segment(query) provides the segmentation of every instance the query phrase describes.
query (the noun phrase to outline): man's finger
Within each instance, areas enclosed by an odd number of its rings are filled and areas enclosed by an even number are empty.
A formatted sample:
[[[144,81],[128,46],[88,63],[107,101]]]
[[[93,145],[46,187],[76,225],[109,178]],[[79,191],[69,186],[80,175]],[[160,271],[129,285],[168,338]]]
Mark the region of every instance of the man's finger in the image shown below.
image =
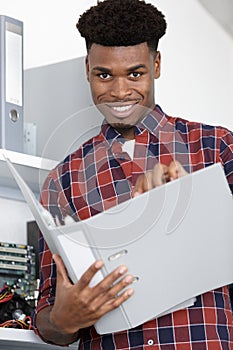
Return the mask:
[[[130,284],[133,283],[134,277],[131,275],[127,275],[123,276],[127,271],[127,267],[123,265],[121,266],[120,266],[104,278],[104,280],[102,281],[97,285],[93,288],[92,295],[96,300],[96,305],[101,308],[101,305],[114,298],[126,287]]]
[[[153,188],[153,182],[152,173],[153,172],[149,171],[145,174],[139,175],[138,179],[137,179],[135,187],[133,193],[133,197],[137,196],[138,195],[148,191]]]
[[[92,294],[93,298],[98,298],[109,293],[109,290],[114,291],[114,289],[112,289],[113,285],[121,282],[116,283],[128,270],[126,266],[125,265],[121,265],[115,269],[110,273],[101,281],[95,286],[92,289]]]
[[[169,181],[168,174],[168,167],[166,165],[159,163],[158,165],[157,163],[153,169],[153,187],[156,187],[160,186],[165,183]]]
[[[129,288],[123,292],[116,297],[110,300],[104,304],[100,310],[105,314],[105,313],[110,311],[118,307],[122,304],[134,294],[134,290],[133,288]]]
[[[133,191],[133,195],[131,196],[135,197],[143,193],[144,191],[143,192],[144,187],[144,183],[143,185],[145,176],[143,173],[143,175],[139,175],[139,177],[137,179],[135,187]]]
[[[181,164],[177,161],[173,161],[169,166],[168,170],[169,176],[173,180],[184,176],[188,174]]]
[[[90,266],[83,274],[81,277],[78,282],[79,288],[80,286],[82,290],[84,288],[88,286],[89,286],[90,283],[95,274],[102,268],[104,264],[103,261],[99,260],[98,260]]]

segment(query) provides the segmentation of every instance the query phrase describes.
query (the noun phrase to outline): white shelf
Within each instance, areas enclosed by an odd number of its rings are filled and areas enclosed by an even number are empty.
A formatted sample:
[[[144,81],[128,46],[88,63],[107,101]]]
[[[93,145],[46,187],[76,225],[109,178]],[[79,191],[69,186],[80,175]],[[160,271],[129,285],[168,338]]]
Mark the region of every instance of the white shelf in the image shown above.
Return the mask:
[[[45,343],[35,334],[33,330],[26,330],[6,328],[0,328],[0,349],[3,350],[39,350],[59,350],[63,349],[59,346],[51,345]],[[68,349],[75,350],[78,348],[77,343],[73,343],[75,344],[70,345]]]
[[[24,179],[36,195],[39,194],[44,181],[50,170],[56,166],[58,162],[53,160],[48,159],[29,155],[21,153],[10,151],[4,149],[0,149],[0,196],[10,198],[22,200],[22,197],[16,183],[12,177],[9,170],[7,166],[3,155],[10,159]]]

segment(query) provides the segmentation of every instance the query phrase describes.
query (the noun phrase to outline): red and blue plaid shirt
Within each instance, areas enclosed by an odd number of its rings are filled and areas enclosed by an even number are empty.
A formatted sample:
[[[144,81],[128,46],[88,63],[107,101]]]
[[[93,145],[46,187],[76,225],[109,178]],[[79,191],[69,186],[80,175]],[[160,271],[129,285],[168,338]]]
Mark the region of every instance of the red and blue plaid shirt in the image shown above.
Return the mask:
[[[233,134],[227,129],[220,127],[215,127],[171,117],[163,113],[160,107],[156,106],[154,110],[135,127],[136,133],[133,161],[121,148],[125,141],[119,133],[107,123],[103,124],[100,134],[85,143],[75,152],[70,155],[51,172],[46,181],[42,193],[42,202],[47,209],[62,222],[66,215],[70,215],[76,220],[83,220],[126,200],[130,199],[138,176],[153,168],[159,162],[168,165],[174,160],[178,160],[189,173],[218,162],[222,164],[231,190],[233,193]],[[228,290],[227,286],[200,295],[193,306],[153,320],[130,330],[114,334],[98,335],[93,327],[81,330],[79,347],[83,350],[142,349],[167,350],[228,350],[233,349],[233,323]],[[42,236],[39,241],[41,266],[40,273],[40,298],[37,308],[36,313],[45,307],[54,303],[56,278],[56,268],[49,250],[44,240]]]

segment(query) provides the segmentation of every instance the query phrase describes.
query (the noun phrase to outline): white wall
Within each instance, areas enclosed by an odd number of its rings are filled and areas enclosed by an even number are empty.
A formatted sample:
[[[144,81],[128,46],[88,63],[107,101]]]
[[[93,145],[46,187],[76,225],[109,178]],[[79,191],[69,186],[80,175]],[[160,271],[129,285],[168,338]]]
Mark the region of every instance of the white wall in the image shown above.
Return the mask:
[[[0,214],[0,242],[12,242],[22,244],[26,244],[26,221],[32,221],[33,217],[28,206],[24,202],[10,200],[8,199],[0,198],[0,209],[1,207]]]
[[[226,126],[233,131],[233,105],[232,101],[233,91],[233,38],[226,33],[222,28],[196,0],[182,0],[176,1],[176,5],[171,5],[171,1],[167,0],[157,0],[156,3],[163,10],[166,15],[168,23],[168,29],[166,37],[162,38],[160,47],[163,59],[162,76],[158,82],[157,101],[165,107],[167,112],[192,120],[202,121],[211,124],[218,124]]]
[[[83,40],[81,39],[75,26],[79,16],[86,9],[98,2],[94,0],[67,0],[42,0],[38,1],[22,0],[0,0],[0,14],[14,17],[24,22],[24,63],[25,69],[33,67],[61,61],[83,55],[85,54],[85,46]]]
[[[233,41],[205,10],[197,0],[180,0],[175,2],[170,0],[150,0],[165,13],[168,23],[168,30],[166,36],[161,40],[160,47],[162,55],[162,76],[156,84],[156,100],[164,108],[167,113],[193,120],[203,121],[212,124],[220,124],[228,127],[233,130],[233,105],[232,101],[233,91]],[[85,46],[76,29],[75,25],[79,16],[84,10],[97,3],[97,1],[91,0],[80,1],[76,0],[42,0],[38,1],[20,0],[0,0],[0,14],[11,16],[24,21],[24,39],[25,69],[57,62],[85,55]],[[15,203],[0,198],[1,214],[1,233],[17,241],[22,241],[25,230],[23,219],[31,218],[26,206],[22,203]],[[9,223],[3,224],[4,218]]]

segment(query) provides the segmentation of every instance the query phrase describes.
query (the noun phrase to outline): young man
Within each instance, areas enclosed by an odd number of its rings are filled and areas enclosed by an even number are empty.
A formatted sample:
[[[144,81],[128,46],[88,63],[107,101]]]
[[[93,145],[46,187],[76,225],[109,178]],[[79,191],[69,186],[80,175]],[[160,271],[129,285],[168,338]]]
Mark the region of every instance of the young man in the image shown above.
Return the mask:
[[[218,162],[223,165],[230,188],[233,192],[233,134],[224,128],[213,127],[168,116],[155,102],[154,80],[160,77],[160,54],[157,50],[158,41],[165,34],[166,24],[163,14],[152,5],[139,0],[105,0],[84,13],[79,20],[77,26],[87,45],[86,72],[94,102],[105,118],[100,134],[88,141],[78,150],[70,155],[51,172],[45,183],[42,193],[42,201],[45,207],[62,222],[68,214],[76,220],[83,220],[128,199],[137,194],[176,178]],[[69,344],[80,338],[79,349],[144,349],[148,348],[170,350],[207,350],[233,349],[233,328],[232,317],[227,286],[198,296],[193,306],[147,322],[136,328],[114,334],[98,335],[93,326],[95,322],[108,312],[125,302],[133,293],[133,276],[127,273],[127,266],[120,266],[95,287],[89,287],[91,279],[103,265],[103,261],[98,261],[89,268],[75,285],[71,283],[60,257],[51,254],[42,236],[40,240],[41,276],[40,298],[35,319],[36,331],[46,341],[62,345]]]

